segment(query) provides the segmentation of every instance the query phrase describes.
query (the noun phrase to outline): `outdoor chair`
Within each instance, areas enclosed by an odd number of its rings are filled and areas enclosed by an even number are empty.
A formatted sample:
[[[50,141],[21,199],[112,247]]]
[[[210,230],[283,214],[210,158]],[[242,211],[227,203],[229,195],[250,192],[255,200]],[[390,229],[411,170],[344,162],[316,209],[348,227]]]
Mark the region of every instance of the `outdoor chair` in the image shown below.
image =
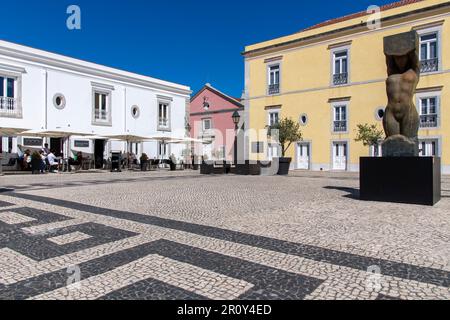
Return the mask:
[[[160,160],[158,159],[154,160],[151,160],[150,165],[152,169],[157,170],[159,168]]]

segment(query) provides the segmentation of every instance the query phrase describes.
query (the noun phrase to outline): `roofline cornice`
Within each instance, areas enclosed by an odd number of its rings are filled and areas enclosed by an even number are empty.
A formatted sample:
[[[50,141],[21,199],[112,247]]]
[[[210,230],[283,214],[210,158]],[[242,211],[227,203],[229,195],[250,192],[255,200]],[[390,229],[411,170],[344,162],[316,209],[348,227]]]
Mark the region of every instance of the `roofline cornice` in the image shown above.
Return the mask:
[[[44,57],[45,51],[38,50],[41,54],[34,53],[16,49],[6,46],[0,42],[0,55],[22,60],[29,61],[47,66],[58,68],[91,75],[108,79],[161,90],[167,91],[178,94],[190,96],[192,92],[189,87],[175,84],[171,85],[167,82],[162,80],[159,82],[149,77],[100,65],[60,55],[54,54],[49,52],[48,54],[55,57]],[[107,69],[109,70],[102,70],[102,68]],[[62,59],[66,57],[66,61]]]
[[[282,49],[284,47],[288,47],[297,45],[306,42],[306,43],[311,42],[318,41],[324,38],[335,36],[341,33],[347,33],[362,28],[366,28],[366,22],[362,22],[360,23],[345,27],[316,34],[309,36],[279,43],[256,49],[242,52],[241,54],[245,57],[257,56],[265,53],[269,51],[273,51],[275,52]],[[411,15],[418,15],[427,13],[432,11],[450,8],[450,1],[447,2],[428,7],[423,8],[379,19],[382,22],[390,22],[395,20],[404,18]]]

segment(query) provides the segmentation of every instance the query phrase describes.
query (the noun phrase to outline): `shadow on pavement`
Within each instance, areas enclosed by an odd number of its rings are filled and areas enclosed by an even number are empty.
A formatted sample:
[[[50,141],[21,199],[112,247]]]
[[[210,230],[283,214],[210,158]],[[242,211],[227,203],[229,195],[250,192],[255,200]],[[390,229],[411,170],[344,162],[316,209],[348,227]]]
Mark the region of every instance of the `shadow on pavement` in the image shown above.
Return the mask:
[[[327,186],[323,188],[325,189],[332,190],[336,190],[346,192],[350,193],[349,194],[342,196],[344,197],[357,200],[360,200],[360,193],[359,189],[352,188],[348,187],[328,186]]]

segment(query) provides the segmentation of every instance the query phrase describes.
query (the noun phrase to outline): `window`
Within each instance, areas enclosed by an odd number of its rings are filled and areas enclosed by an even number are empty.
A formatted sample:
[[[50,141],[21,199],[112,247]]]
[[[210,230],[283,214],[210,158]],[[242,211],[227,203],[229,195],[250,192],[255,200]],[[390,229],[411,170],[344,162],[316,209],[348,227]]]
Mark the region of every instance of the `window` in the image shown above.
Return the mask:
[[[204,119],[202,120],[203,124],[203,131],[208,131],[212,129],[211,120],[212,119]]]
[[[264,153],[264,142],[253,142],[252,145],[252,153],[256,153],[260,154]]]
[[[338,106],[334,106],[334,116],[333,131],[336,132],[346,132],[347,130],[347,106],[345,105],[336,105]]]
[[[299,119],[299,121],[300,125],[304,126],[307,125],[308,121],[308,116],[306,114],[302,114]]]
[[[423,128],[430,128],[437,127],[438,125],[438,111],[437,113],[438,105],[438,97],[428,97],[426,98],[420,98],[420,127]]]
[[[226,146],[219,146],[217,150],[217,157],[219,160],[223,160],[226,159]]]
[[[385,109],[384,107],[380,107],[375,110],[375,116],[376,120],[381,121],[382,121],[385,115]]]
[[[278,64],[276,65],[272,65],[268,67],[268,74],[269,72],[268,79],[268,91],[269,95],[277,94],[280,93],[280,65]]]
[[[427,34],[420,36],[420,52],[421,72],[424,73],[438,71],[439,69],[438,43],[438,34],[436,31],[435,33]]]
[[[16,79],[10,77],[0,76],[0,112],[10,112],[15,110],[16,106]]]
[[[170,104],[166,102],[159,102],[158,105],[158,130],[170,130]]]
[[[333,53],[333,85],[340,85],[347,84],[348,82],[348,50],[343,50],[345,51],[338,51]]]
[[[131,113],[132,117],[136,119],[139,118],[140,114],[140,108],[138,106],[134,105],[131,109]]]
[[[66,104],[66,100],[64,96],[64,95],[58,93],[54,95],[53,101],[55,108],[60,109],[64,109]]]
[[[110,98],[110,94],[106,92],[94,91],[94,122],[97,123],[110,123],[111,121],[111,115],[109,110]]]
[[[269,113],[268,124],[269,126],[273,126],[277,124],[278,124],[279,120],[279,111],[270,111]]]
[[[434,157],[438,156],[438,140],[421,140],[420,143],[419,147],[420,149],[420,156],[423,157]]]

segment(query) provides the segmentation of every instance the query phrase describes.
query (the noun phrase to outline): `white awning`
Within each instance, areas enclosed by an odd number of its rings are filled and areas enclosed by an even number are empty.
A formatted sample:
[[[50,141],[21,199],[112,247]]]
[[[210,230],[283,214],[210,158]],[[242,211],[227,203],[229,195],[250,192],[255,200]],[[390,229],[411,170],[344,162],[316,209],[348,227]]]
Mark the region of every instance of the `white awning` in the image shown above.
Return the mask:
[[[22,132],[17,135],[23,136],[40,137],[45,138],[43,137],[56,138],[66,138],[72,136],[91,136],[94,134],[74,131],[63,129],[47,130],[49,129],[39,129],[37,130],[30,130]]]

